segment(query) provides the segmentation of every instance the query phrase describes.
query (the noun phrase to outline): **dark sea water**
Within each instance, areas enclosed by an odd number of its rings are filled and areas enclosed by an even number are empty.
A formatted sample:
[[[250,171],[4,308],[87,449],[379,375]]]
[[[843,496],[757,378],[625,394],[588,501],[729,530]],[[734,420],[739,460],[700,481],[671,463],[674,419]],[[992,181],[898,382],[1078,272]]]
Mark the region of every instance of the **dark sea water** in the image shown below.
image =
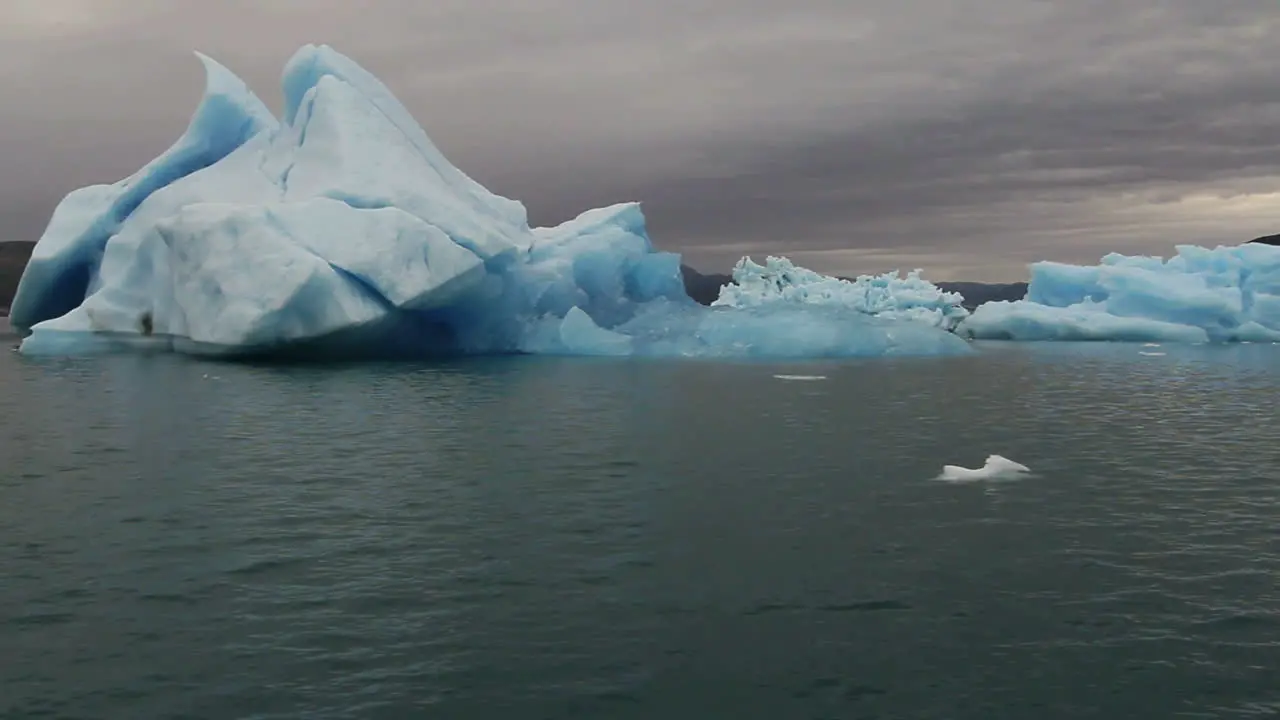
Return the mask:
[[[162,356],[36,361],[5,351],[0,358],[0,718],[23,718],[948,718],[1248,718],[1280,715],[1280,347],[994,346],[971,358],[788,365],[511,359],[420,365],[277,367],[213,364]],[[932,481],[945,463],[977,465],[994,452],[1032,467],[1024,480],[957,485]],[[774,374],[825,375],[825,381],[785,381]]]

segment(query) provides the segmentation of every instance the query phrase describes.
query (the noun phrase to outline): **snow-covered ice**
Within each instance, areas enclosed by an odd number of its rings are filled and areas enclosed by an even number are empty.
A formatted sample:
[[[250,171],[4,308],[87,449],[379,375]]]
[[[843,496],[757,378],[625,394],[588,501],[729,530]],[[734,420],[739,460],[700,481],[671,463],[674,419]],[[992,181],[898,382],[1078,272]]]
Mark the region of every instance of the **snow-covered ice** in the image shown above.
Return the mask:
[[[1027,297],[1020,301],[986,303],[959,324],[959,334],[980,339],[1041,340],[1101,340],[1158,343],[1280,342],[1280,247],[1253,243],[1212,248],[1184,245],[1169,259],[1108,254],[1098,266],[1088,267],[1049,262],[1033,263]]]
[[[286,353],[360,356],[507,353],[795,358],[882,355],[948,355],[972,351],[951,329],[965,316],[959,296],[944,294],[916,274],[836,281],[771,257],[763,267],[745,260],[714,307],[701,307],[684,292],[678,255],[653,248],[639,204],[627,203],[591,210],[554,228],[530,228],[523,204],[491,193],[451,164],[385,85],[357,64],[326,46],[307,45],[291,58],[283,74],[284,113],[278,120],[239,78],[205,55],[206,91],[185,133],[165,152],[124,181],[74,190],[59,204],[35,250],[11,306],[11,322],[25,336],[20,349],[28,354],[71,354],[124,348],[236,356]]]
[[[937,480],[951,482],[969,482],[1016,477],[1031,472],[1028,467],[997,454],[989,455],[982,467],[973,469],[955,465],[945,465]]]
[[[922,278],[920,269],[902,276],[896,272],[875,276],[863,275],[851,281],[827,276],[795,265],[786,258],[769,256],[762,266],[745,257],[734,268],[731,283],[723,287],[713,306],[730,307],[758,307],[789,303],[844,308],[887,319],[902,319],[951,330],[969,314],[962,306],[963,297],[957,293],[947,293]]]

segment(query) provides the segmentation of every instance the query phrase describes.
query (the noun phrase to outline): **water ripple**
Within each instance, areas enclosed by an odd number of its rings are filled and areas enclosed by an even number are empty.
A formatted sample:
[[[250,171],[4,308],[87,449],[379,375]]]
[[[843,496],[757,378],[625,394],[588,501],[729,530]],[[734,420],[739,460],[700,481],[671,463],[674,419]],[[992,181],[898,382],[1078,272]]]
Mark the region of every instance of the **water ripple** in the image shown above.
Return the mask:
[[[1280,465],[1279,368],[1246,355],[1176,354],[1158,366],[1059,345],[1050,353],[1022,347],[941,363],[836,363],[813,367],[522,360],[416,367],[290,368],[219,366],[220,383],[200,382],[208,366],[169,358],[125,358],[43,364],[8,357],[0,367],[0,441],[13,470],[0,475],[0,648],[22,662],[0,666],[0,716],[189,717],[567,716],[902,717],[928,718],[1263,717],[1277,708],[1273,661],[1280,643]],[[926,482],[942,464],[973,461],[992,451],[1028,462],[1036,479],[997,487],[942,487]],[[820,394],[760,378],[817,372],[829,377]]]

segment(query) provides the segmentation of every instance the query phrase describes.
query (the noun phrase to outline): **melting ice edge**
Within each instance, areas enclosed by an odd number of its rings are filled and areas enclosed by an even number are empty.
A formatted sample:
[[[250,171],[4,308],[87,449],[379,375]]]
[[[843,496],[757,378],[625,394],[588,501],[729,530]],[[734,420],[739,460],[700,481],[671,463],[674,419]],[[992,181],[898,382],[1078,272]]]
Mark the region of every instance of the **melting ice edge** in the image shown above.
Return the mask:
[[[968,314],[958,294],[943,292],[914,272],[836,280],[770,256],[762,265],[744,258],[711,308],[695,303],[685,292],[678,255],[654,248],[636,202],[595,209],[553,228],[530,228],[523,204],[491,193],[451,164],[388,89],[362,67],[328,47],[307,45],[294,54],[283,74],[284,113],[277,119],[239,78],[205,55],[206,91],[185,133],[166,151],[128,179],[74,190],[59,204],[33,253],[11,306],[10,323],[25,335],[20,351],[41,356],[141,349],[236,357],[274,355],[379,357],[509,353],[782,358],[960,354],[972,351],[964,338],[1192,342],[1280,341],[1280,248],[1265,245],[1207,248],[1182,245],[1172,259],[1108,255],[1096,268],[1036,262],[1026,300],[987,304]]]

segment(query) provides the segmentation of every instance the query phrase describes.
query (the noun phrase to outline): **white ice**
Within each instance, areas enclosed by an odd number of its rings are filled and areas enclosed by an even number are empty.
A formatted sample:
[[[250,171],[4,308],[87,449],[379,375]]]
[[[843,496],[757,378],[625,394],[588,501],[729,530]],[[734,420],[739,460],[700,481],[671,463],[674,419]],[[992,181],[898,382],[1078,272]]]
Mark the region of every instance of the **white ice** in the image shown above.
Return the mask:
[[[596,208],[553,228],[530,228],[524,205],[486,190],[451,164],[383,83],[330,47],[307,45],[291,58],[282,77],[284,115],[278,120],[238,77],[205,56],[206,92],[181,139],[124,181],[74,190],[57,208],[33,255],[10,308],[12,325],[25,335],[20,350],[30,354],[69,354],[118,349],[149,349],[203,354],[408,355],[487,353],[803,358],[878,355],[946,355],[972,352],[965,341],[949,331],[964,315],[957,296],[946,295],[914,274],[843,283],[772,258],[765,267],[744,261],[715,307],[701,307],[684,292],[679,256],[654,249],[638,203]]]
[[[1022,475],[1031,472],[1028,467],[997,454],[989,455],[982,467],[973,469],[955,465],[945,465],[937,480],[949,482],[975,482],[984,480],[1005,479]]]
[[[724,286],[713,305],[723,307],[758,307],[783,304],[837,307],[887,319],[902,319],[951,330],[969,313],[962,307],[963,297],[956,293],[947,293],[922,278],[920,269],[901,276],[897,271],[876,276],[864,275],[851,281],[827,276],[795,265],[785,258],[769,256],[762,266],[745,257],[734,267],[731,284]]]
[[[1280,247],[1254,243],[1210,248],[1182,245],[1171,259],[1110,254],[1095,268],[1045,262],[1033,264],[1027,298],[1019,301],[985,303],[961,323],[958,332],[971,338],[1023,340],[1095,340],[1181,343],[1280,342]]]

